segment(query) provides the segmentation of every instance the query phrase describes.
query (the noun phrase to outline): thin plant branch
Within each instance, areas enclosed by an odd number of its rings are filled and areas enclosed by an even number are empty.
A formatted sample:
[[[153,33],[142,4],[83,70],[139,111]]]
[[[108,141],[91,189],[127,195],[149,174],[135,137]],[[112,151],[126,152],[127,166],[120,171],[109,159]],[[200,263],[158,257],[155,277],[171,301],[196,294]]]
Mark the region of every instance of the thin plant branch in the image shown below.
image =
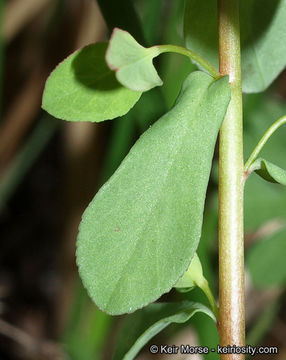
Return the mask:
[[[180,46],[174,45],[159,45],[155,47],[159,50],[160,54],[168,52],[178,53],[179,54],[184,55],[188,57],[194,62],[205,70],[215,79],[217,79],[221,77],[220,73],[205,59],[201,56],[195,52],[186,48]]]
[[[284,115],[284,116],[280,118],[270,126],[261,139],[256,146],[249,158],[245,164],[245,168],[244,169],[246,173],[249,171],[250,167],[252,164],[257,158],[262,149],[269,139],[274,133],[277,130],[283,125],[286,124],[286,115]]]

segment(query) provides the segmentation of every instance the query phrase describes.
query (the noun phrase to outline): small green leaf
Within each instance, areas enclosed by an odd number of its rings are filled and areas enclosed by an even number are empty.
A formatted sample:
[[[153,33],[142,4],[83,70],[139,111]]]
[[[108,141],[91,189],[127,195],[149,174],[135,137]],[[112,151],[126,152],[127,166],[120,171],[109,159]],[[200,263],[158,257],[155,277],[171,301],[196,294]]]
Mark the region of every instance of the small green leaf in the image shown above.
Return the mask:
[[[194,315],[199,312],[206,314],[216,322],[216,319],[214,315],[211,310],[202,304],[187,301],[181,303],[159,304],[152,304],[142,311],[148,313],[155,310],[157,312],[158,310],[165,315],[159,319],[143,332],[123,358],[123,360],[131,360],[135,358],[135,357],[143,347],[145,345],[156,335],[163,330],[168,326],[173,323],[184,323],[188,321]],[[136,312],[135,314],[129,317],[136,316]]]
[[[202,267],[198,256],[197,253],[195,253],[190,265],[188,269],[179,280],[175,285],[174,287],[180,289],[191,289],[199,284],[203,282],[204,279]]]
[[[120,314],[133,311],[146,305],[171,289],[182,274],[186,271],[195,252],[200,238],[205,197],[217,135],[230,99],[230,91],[227,77],[214,81],[212,77],[202,72],[194,72],[186,79],[179,98],[174,108],[147,130],[136,143],[113,176],[100,190],[84,213],[80,227],[77,245],[77,261],[83,282],[94,302],[102,309],[111,314]]]
[[[146,48],[142,46],[127,32],[121,29],[115,28],[112,34],[106,56],[106,60],[110,68],[116,71],[116,76],[119,82],[130,89],[143,92],[157,86],[161,86],[163,83],[158,75],[153,63],[153,58],[159,55],[160,53],[157,47]]]
[[[212,309],[216,317],[218,317],[218,308],[214,297],[210,289],[208,282],[204,276],[202,266],[199,258],[196,252],[188,269],[175,285],[174,287],[182,291],[180,292],[185,292],[189,290],[192,290],[194,286],[197,286],[204,292],[208,299]]]
[[[249,93],[253,93],[263,91],[268,87],[284,68],[286,64],[286,0],[242,0],[240,4],[241,53],[242,59],[242,87],[244,92]],[[194,0],[186,0],[184,32],[185,36],[186,46],[201,55],[215,67],[217,68],[218,64],[218,32],[217,9],[217,0],[206,0],[202,1]]]
[[[285,286],[286,282],[286,269],[285,264],[286,242],[285,240],[286,234],[285,226],[282,229],[273,235],[256,243],[250,248],[246,258],[246,265],[250,272],[251,277],[255,286],[259,288],[263,288],[279,286]]]
[[[250,172],[255,171],[258,175],[264,179],[269,182],[276,183],[278,183],[282,185],[286,185],[286,172],[285,170],[270,162],[262,158],[259,158],[253,162],[249,169]]]
[[[98,122],[118,117],[127,113],[134,105],[140,99],[141,93],[123,87],[116,79],[113,71],[108,68],[105,61],[105,55],[107,47],[107,43],[97,43],[85,47],[75,52],[60,64],[57,67],[52,73],[48,79],[44,90],[42,108],[54,116],[64,120]]]

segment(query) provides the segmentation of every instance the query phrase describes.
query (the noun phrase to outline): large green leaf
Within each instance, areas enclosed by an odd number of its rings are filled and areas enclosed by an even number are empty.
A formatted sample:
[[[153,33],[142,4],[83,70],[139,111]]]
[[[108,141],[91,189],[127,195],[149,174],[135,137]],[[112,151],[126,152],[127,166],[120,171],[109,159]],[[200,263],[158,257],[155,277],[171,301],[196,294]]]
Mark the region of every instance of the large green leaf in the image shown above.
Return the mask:
[[[240,0],[240,12],[241,34],[243,91],[248,93],[259,92],[267,88],[283,69],[286,64],[286,0]],[[218,66],[218,45],[217,4],[217,0],[186,0],[185,23],[185,37],[187,47],[197,52],[208,60],[213,66]]]
[[[42,107],[51,114],[56,117],[64,120],[77,121],[85,121],[98,122],[118,117],[123,115],[129,111],[141,96],[140,92],[133,91],[122,86],[116,79],[113,71],[108,68],[105,61],[105,55],[107,47],[107,43],[96,43],[83,48],[75,52],[60,64],[52,73],[47,81],[43,97],[43,102]]]
[[[285,20],[286,14],[286,0],[241,0],[241,30],[242,52],[242,72],[243,88],[244,92],[250,93],[263,91],[267,88],[283,69],[286,64],[286,24]]]
[[[115,28],[111,37],[106,55],[106,60],[110,68],[116,71],[116,76],[119,82],[131,89],[137,91],[146,91],[163,84],[153,64],[153,58],[160,54],[157,47],[146,48],[142,46],[127,32],[121,29]]]
[[[249,171],[254,171],[260,176],[267,181],[274,183],[278,183],[284,185],[286,185],[286,171],[278,166],[262,158],[259,158],[253,162],[249,169]]]
[[[205,196],[210,172],[213,153],[218,131],[225,114],[230,97],[229,85],[227,76],[215,82],[212,77],[202,72],[195,72],[188,77],[184,84],[179,98],[173,109],[158,121],[139,139],[114,175],[100,190],[84,213],[79,232],[77,247],[77,261],[81,277],[91,297],[100,308],[112,314],[131,312],[155,300],[162,294],[170,290],[177,280],[186,270],[196,250],[200,237]]]
[[[286,269],[285,264],[286,242],[286,232],[285,227],[273,235],[256,243],[249,251],[246,258],[246,264],[250,272],[250,274],[255,285],[260,288],[279,286],[285,286],[286,282]]]
[[[216,319],[212,311],[203,304],[186,301],[185,302],[179,303],[162,304],[158,303],[149,305],[146,309],[141,310],[143,316],[152,319],[153,324],[146,329],[138,338],[134,343],[126,354],[122,357],[115,355],[114,359],[132,360],[147,343],[156,335],[172,323],[186,323],[194,315],[199,312],[206,314],[216,322]],[[125,332],[130,332],[130,328],[132,328],[137,319],[137,313],[130,315],[124,327]],[[117,349],[117,355],[119,352]]]

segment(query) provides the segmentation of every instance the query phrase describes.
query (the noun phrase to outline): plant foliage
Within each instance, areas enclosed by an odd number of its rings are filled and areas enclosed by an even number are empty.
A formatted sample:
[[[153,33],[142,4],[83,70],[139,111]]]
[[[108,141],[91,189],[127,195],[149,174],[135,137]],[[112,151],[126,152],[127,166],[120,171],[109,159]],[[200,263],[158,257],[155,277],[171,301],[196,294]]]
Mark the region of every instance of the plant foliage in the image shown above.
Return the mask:
[[[265,90],[273,81],[283,69],[286,64],[286,0],[248,0],[250,1],[240,0],[240,7],[241,49],[242,73],[242,83],[243,91],[247,93],[255,93]],[[187,47],[197,52],[209,61],[213,66],[218,67],[218,31],[217,8],[217,0],[211,0],[199,1],[197,0],[186,0],[185,23],[184,27],[186,43]]]
[[[282,185],[286,185],[286,170],[282,169],[276,165],[262,158],[258,158],[251,166],[249,170],[254,171],[260,176],[267,181],[274,183],[278,183]]]
[[[105,55],[107,47],[107,43],[96,43],[83,48],[75,52],[60,64],[52,73],[47,81],[44,93],[42,107],[52,115],[63,120],[76,121],[85,121],[98,122],[115,118],[126,114],[140,98],[141,94],[140,92],[130,90],[121,85],[116,79],[113,71],[109,69],[105,61]]]
[[[77,249],[77,261],[82,279],[92,298],[100,308],[112,314],[131,312],[155,300],[170,289],[187,268],[196,250],[200,237],[205,197],[211,166],[214,148],[219,128],[224,117],[230,98],[228,80],[227,76],[215,82],[212,77],[202,72],[194,72],[186,80],[177,102],[173,109],[158,121],[139,139],[113,176],[99,191],[85,212],[80,227]]]
[[[151,89],[156,86],[161,86],[163,83],[158,74],[152,62],[153,58],[159,55],[157,47],[146,48],[142,46],[127,32],[117,28],[113,31],[107,52],[106,57],[107,62],[110,68],[116,71],[116,76],[119,82],[130,89],[143,92]]]
[[[157,334],[163,330],[168,326],[173,323],[177,323],[178,324],[187,322],[194,315],[199,312],[203,313],[209,316],[215,323],[216,319],[212,312],[205,306],[203,304],[186,301],[186,302],[165,304],[161,303],[152,304],[142,310],[144,314],[152,318],[152,325],[147,328],[137,339],[122,359],[125,360],[133,360],[138,353],[148,342],[151,339]],[[125,323],[125,331],[129,331],[130,327],[134,320],[131,315],[128,322],[129,326],[128,330]],[[116,355],[113,360],[120,359]],[[136,319],[136,312],[134,316]]]

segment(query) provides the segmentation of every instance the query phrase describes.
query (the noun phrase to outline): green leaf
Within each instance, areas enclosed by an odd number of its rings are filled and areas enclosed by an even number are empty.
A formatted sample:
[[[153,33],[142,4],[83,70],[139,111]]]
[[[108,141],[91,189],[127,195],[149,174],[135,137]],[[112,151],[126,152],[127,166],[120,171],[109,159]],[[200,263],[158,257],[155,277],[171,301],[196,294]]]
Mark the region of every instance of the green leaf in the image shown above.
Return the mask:
[[[185,0],[184,34],[186,47],[196,52],[214,66],[218,69],[218,36],[217,13],[217,0],[206,0],[202,1],[198,0]]]
[[[242,54],[242,83],[243,91],[247,93],[251,93],[263,91],[268,87],[284,68],[286,64],[286,0],[277,0],[273,1],[265,0],[240,0],[240,7],[241,48]],[[213,66],[218,67],[218,45],[217,0],[207,0],[203,1],[193,0],[186,0],[185,23],[184,27],[186,44],[188,48],[198,53],[209,61]]]
[[[200,242],[198,249],[198,254],[204,270],[205,277],[209,280],[211,284],[214,284],[218,276],[217,269],[213,266],[212,261],[215,255],[216,250],[213,246],[217,239],[217,203],[216,192],[208,197],[207,205],[204,212],[204,220]],[[216,324],[208,317],[204,316],[194,317],[191,323],[195,330],[199,338],[199,344],[212,348],[216,347],[219,342]],[[203,292],[194,290],[191,294],[186,294],[186,297],[193,301],[201,303],[205,303],[205,297]],[[207,360],[217,360],[217,354],[210,352],[207,356]]]
[[[188,269],[175,285],[174,287],[177,288],[191,288],[197,285],[202,283],[204,280],[203,272],[201,264],[198,256],[196,252],[193,258]]]
[[[127,113],[140,98],[141,93],[133,91],[122,86],[116,79],[113,71],[108,68],[105,61],[105,55],[107,47],[107,43],[97,43],[85,47],[75,52],[60,64],[52,73],[47,81],[43,97],[43,109],[56,117],[64,120],[77,121],[85,121],[98,122],[118,117]]]
[[[245,191],[245,227],[247,232],[251,234],[262,226],[270,221],[275,221],[281,219],[285,219],[286,188],[283,186],[274,186],[268,182],[264,181],[260,177],[250,176],[246,182]]]
[[[241,20],[242,66],[243,92],[251,93],[264,91],[268,87],[284,68],[286,64],[286,0],[253,0],[249,1],[241,0]]]
[[[286,172],[285,170],[270,162],[262,158],[259,158],[253,162],[249,169],[250,172],[254,171],[260,176],[267,181],[274,183],[278,183],[282,185],[286,185]]]
[[[146,308],[141,311],[143,315],[150,317],[151,313],[153,316],[153,324],[142,333],[135,342],[130,349],[125,355],[122,359],[125,360],[131,360],[135,358],[135,357],[143,347],[145,345],[156,335],[163,330],[168,326],[173,323],[183,323],[187,322],[190,318],[198,312],[204,313],[214,320],[215,323],[216,321],[215,317],[209,308],[203,305],[203,304],[186,301],[185,302],[179,303],[160,304],[160,303],[150,305]],[[135,313],[128,318],[129,329],[125,326],[126,331],[130,330],[130,325],[133,326],[137,313]],[[114,360],[119,359],[119,357],[115,355]],[[162,316],[158,319],[158,315]],[[154,323],[154,317],[156,319]]]
[[[247,180],[245,188],[245,226],[246,232],[254,232],[266,222],[281,218],[286,220],[285,212],[286,194],[286,187],[282,186],[276,186],[256,176],[250,176]],[[264,94],[254,94],[246,96],[244,109],[245,113],[244,140],[245,159],[252,151],[254,146],[257,142],[257,139],[261,138],[268,127],[273,124],[274,120],[281,117],[286,111],[286,107],[284,103],[277,100]],[[285,147],[286,127],[282,127],[275,133],[275,137],[271,137],[261,152],[261,157],[266,158],[270,161],[285,169],[286,167]]]
[[[261,240],[251,247],[246,258],[246,265],[250,272],[251,277],[255,286],[259,288],[263,288],[279,286],[284,286],[286,283],[286,270],[285,263],[286,243],[285,239],[286,235],[285,227],[275,234],[265,239]]]
[[[127,32],[121,29],[115,28],[112,34],[106,56],[106,60],[110,68],[116,71],[116,76],[119,82],[131,89],[137,91],[147,91],[154,87],[164,84],[158,75],[153,63],[153,58],[160,54],[157,47],[146,48],[142,46]]]
[[[202,266],[199,258],[196,252],[193,258],[188,269],[175,285],[174,287],[177,288],[183,292],[187,292],[188,290],[192,290],[196,285],[204,292],[208,299],[212,309],[216,317],[219,315],[218,308],[214,297],[210,289],[208,282],[204,276]]]
[[[122,360],[124,356],[129,350],[139,337],[151,326],[158,321],[163,318],[171,315],[170,308],[165,306],[168,304],[158,302],[149,305],[144,308],[137,311],[131,314],[126,315],[121,323],[113,357],[112,360]]]
[[[198,257],[196,253],[195,253],[193,258],[188,269],[183,275],[177,282],[174,286],[175,289],[180,292],[185,293],[183,292],[188,292],[195,288],[197,285],[196,281],[195,283],[195,277],[197,277],[192,275],[194,271],[196,276],[197,273],[196,268],[197,264],[200,271],[200,269],[202,270],[200,262],[198,263],[197,261]],[[199,270],[199,272],[203,277],[202,271],[200,272]]]
[[[216,139],[230,99],[230,94],[227,76],[215,82],[212,77],[202,72],[194,72],[186,79],[179,98],[173,109],[165,115],[143,134],[113,176],[100,190],[84,213],[79,232],[77,247],[77,261],[83,282],[93,300],[102,309],[111,314],[120,314],[133,311],[155,300],[164,293],[169,291],[186,270],[196,250],[200,238],[205,197]]]

